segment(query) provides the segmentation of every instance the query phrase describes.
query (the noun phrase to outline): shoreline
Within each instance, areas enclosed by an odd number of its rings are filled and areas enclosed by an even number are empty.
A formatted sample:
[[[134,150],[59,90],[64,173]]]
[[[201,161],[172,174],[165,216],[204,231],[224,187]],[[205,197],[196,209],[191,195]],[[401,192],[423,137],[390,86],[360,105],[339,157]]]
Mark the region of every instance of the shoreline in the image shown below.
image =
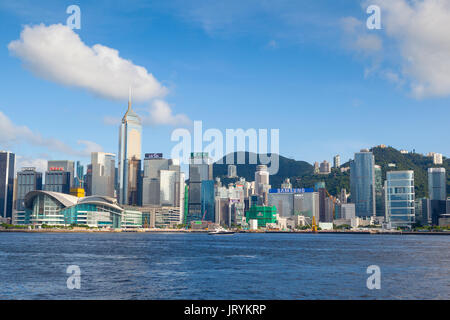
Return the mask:
[[[195,234],[206,234],[210,231],[202,230],[164,229],[141,229],[135,230],[131,229],[123,230],[120,229],[116,230],[78,230],[50,229],[0,229],[0,232],[27,233],[156,233],[154,234],[163,233],[172,233]],[[359,234],[382,235],[450,235],[450,232],[419,232],[409,231],[405,232],[387,231],[319,231],[315,234]],[[235,231],[241,234],[313,234],[312,232],[308,231],[241,231]]]

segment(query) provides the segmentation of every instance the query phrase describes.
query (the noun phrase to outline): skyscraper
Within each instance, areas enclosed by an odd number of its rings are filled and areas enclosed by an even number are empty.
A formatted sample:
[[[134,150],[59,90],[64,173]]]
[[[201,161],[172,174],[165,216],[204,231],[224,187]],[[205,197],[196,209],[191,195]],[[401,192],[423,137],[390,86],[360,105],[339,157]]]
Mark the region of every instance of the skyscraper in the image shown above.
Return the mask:
[[[42,190],[42,173],[36,171],[36,168],[28,167],[23,169],[17,173],[16,190],[16,196],[13,213],[13,221],[12,223],[16,225],[24,223],[25,215],[25,205],[24,203],[25,197],[29,192],[38,190]]]
[[[91,189],[92,195],[98,195],[102,196],[115,197],[115,188],[114,184],[115,178],[115,154],[100,152],[91,153],[92,176],[91,185]]]
[[[376,215],[379,216],[385,216],[385,208],[383,194],[383,186],[382,171],[381,166],[377,165],[374,166],[375,180],[375,190],[376,210]]]
[[[446,172],[445,168],[428,168],[428,188],[430,208],[430,212],[432,224],[437,225],[439,224],[439,219],[441,215],[447,213],[446,206]]]
[[[38,190],[42,190],[42,173],[36,171],[36,168],[28,167],[21,169],[21,171],[17,172],[17,186],[15,206],[15,210],[20,211],[24,211],[25,207],[23,202],[27,193]]]
[[[393,228],[400,227],[411,227],[415,220],[415,203],[414,180],[414,172],[410,170],[408,171],[393,171],[387,172],[387,179],[385,183],[386,195],[385,194],[386,200],[386,214],[387,222],[390,223]]]
[[[190,223],[191,221],[200,220],[205,216],[205,220],[214,221],[214,210],[208,212],[204,212],[211,206],[211,191],[212,193],[212,206],[214,206],[214,185],[212,167],[208,153],[192,153],[191,156],[189,168],[189,179],[188,212],[187,222]],[[212,181],[212,183],[202,183],[206,181]],[[203,193],[207,191],[207,195]],[[205,201],[208,202],[206,205]]]
[[[119,139],[119,156],[118,160],[119,174],[119,203],[127,205],[137,205],[139,200],[138,189],[139,181],[141,173],[141,144],[142,130],[141,119],[133,110],[131,106],[131,91],[128,103],[128,109],[123,118],[120,126]]]
[[[57,192],[61,193],[70,194],[70,181],[71,175],[69,171],[65,171],[64,168],[58,167],[49,167],[48,171],[46,171],[45,176],[45,183],[44,190],[46,191]]]
[[[76,164],[76,177],[74,183],[74,187],[76,188],[80,188],[84,189],[84,166],[80,164],[82,163],[79,161],[77,161]]]
[[[269,181],[269,177],[270,177],[268,169],[266,165],[259,165],[256,167],[255,178],[255,185],[256,191],[258,195],[262,196],[264,192],[267,192],[269,188],[270,190]]]
[[[374,169],[375,161],[373,153],[366,149],[362,149],[360,153],[355,153],[355,159],[350,162],[350,175],[351,195],[352,203],[355,203],[356,217],[367,217],[376,215],[375,198],[375,173]]]
[[[74,180],[75,174],[74,176],[75,169],[74,162],[69,160],[49,160],[48,162],[48,166],[47,171],[51,171],[53,172],[58,171],[62,171],[67,172],[70,174],[69,179],[69,190],[68,194],[70,192],[70,188],[74,186]]]
[[[446,172],[445,168],[428,168],[428,191],[430,200],[435,200],[446,201]]]
[[[14,180],[15,154],[7,151],[0,151],[0,217],[5,218],[12,218],[13,202]]]
[[[162,153],[149,153],[145,155],[144,164],[144,172],[142,186],[142,205],[146,206],[155,205],[179,207],[184,205],[183,199],[180,198],[182,194],[184,199],[184,187],[185,183],[184,178],[184,174],[180,170],[180,165],[178,159],[164,159]]]

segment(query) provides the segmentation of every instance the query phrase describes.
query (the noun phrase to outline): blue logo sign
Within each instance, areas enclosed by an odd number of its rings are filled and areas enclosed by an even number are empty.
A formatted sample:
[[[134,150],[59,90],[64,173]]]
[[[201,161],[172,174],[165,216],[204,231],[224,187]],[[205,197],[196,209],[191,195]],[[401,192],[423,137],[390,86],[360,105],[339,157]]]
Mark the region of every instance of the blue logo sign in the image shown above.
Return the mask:
[[[314,192],[314,189],[312,188],[284,188],[280,189],[271,189],[270,188],[269,193],[303,193]]]

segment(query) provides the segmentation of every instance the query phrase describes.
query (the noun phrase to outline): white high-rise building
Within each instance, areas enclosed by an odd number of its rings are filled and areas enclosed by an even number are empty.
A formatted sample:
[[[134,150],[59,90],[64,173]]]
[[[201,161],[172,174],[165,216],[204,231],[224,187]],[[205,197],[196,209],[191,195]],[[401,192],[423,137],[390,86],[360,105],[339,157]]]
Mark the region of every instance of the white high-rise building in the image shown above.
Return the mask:
[[[268,169],[266,165],[259,165],[256,167],[255,178],[255,185],[256,191],[258,195],[262,195],[264,191],[268,189],[267,186],[269,186],[269,179],[270,175],[268,171]]]
[[[118,170],[119,175],[118,179],[119,197],[119,203],[129,205],[138,205],[138,181],[140,177],[141,167],[141,144],[142,130],[141,119],[133,110],[131,106],[131,90],[128,105],[128,109],[123,118],[120,127],[119,139]]]
[[[385,209],[387,222],[394,228],[399,227],[411,227],[415,220],[415,203],[414,180],[414,172],[410,170],[406,171],[391,171],[387,172],[387,179],[385,182]]]
[[[180,168],[179,161],[175,159],[164,159],[161,154],[157,157],[153,156],[156,154],[147,154],[144,160],[144,173],[143,182],[142,205],[147,206],[151,205],[158,206],[167,206],[180,207],[182,204],[184,209],[185,176],[184,173],[180,172]]]
[[[336,155],[333,159],[333,163],[334,161],[333,166],[335,168],[339,168],[341,164],[340,161],[341,163],[340,155]]]
[[[442,154],[433,152],[429,152],[427,156],[432,158],[433,160],[433,164],[440,165],[444,164],[443,163],[443,158]]]
[[[91,155],[92,175],[91,190],[92,195],[98,195],[102,196],[115,197],[115,154],[110,153],[98,152],[92,152]]]

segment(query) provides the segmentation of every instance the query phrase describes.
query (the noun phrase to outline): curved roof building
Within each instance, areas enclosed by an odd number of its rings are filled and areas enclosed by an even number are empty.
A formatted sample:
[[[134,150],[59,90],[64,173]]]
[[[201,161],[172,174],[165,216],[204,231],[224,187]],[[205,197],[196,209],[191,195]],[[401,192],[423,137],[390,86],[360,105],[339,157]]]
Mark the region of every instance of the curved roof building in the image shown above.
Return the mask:
[[[93,227],[101,227],[120,228],[122,219],[126,214],[125,210],[119,206],[116,199],[104,196],[91,196],[80,198],[61,193],[45,191],[31,191],[25,197],[24,203],[26,209],[24,221],[25,224],[66,226],[71,225],[87,225]]]

